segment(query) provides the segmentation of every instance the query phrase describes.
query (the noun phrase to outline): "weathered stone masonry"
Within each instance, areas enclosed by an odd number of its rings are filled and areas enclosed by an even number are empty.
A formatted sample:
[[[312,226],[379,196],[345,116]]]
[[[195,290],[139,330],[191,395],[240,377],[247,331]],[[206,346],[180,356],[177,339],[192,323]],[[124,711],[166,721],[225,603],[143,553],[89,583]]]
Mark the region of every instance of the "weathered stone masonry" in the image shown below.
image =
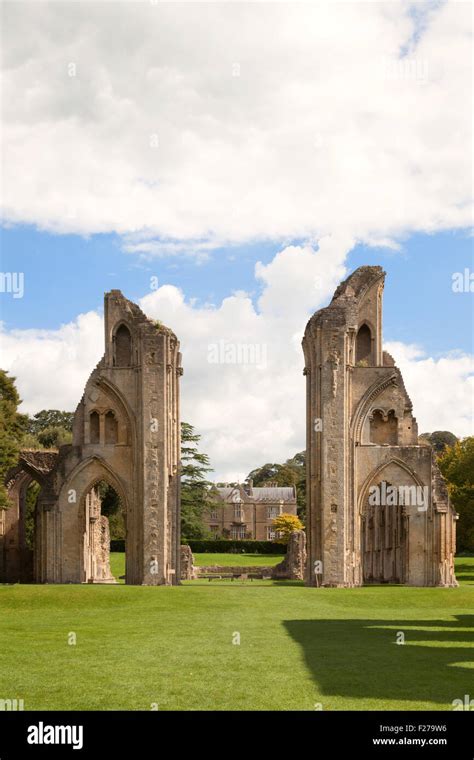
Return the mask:
[[[454,567],[456,513],[450,504],[445,483],[430,447],[418,445],[417,425],[401,374],[390,355],[382,350],[382,297],[385,273],[380,267],[361,267],[338,287],[329,306],[315,313],[307,325],[303,342],[307,388],[307,523],[308,557],[307,577],[309,585],[357,586],[370,582],[388,582],[424,586],[456,586]],[[405,489],[414,487],[427,488],[427,505],[402,504],[371,506],[369,496],[372,486],[384,486]]]
[[[105,294],[105,354],[89,378],[82,398],[75,412],[72,444],[60,448],[59,453],[24,452],[17,467],[8,476],[10,508],[3,513],[3,531],[0,525],[0,581],[32,580],[53,583],[110,582],[111,578],[104,551],[108,529],[94,499],[94,488],[101,481],[107,482],[119,495],[124,511],[126,526],[126,583],[156,585],[180,583],[180,551],[179,469],[180,455],[179,379],[182,373],[178,339],[171,330],[150,320],[117,289]],[[24,495],[31,478],[42,485],[36,511],[34,567],[24,541]]]
[[[446,485],[430,448],[418,445],[417,425],[400,371],[391,356],[382,350],[382,296],[385,274],[380,267],[361,267],[338,287],[329,306],[317,312],[308,323],[303,341],[307,390],[307,582],[311,585],[356,586],[375,581],[425,586],[455,586],[454,564],[456,514],[449,501]],[[0,582],[112,583],[108,553],[108,521],[100,512],[97,485],[104,480],[119,494],[126,521],[126,583],[147,585],[176,584],[180,582],[180,496],[179,492],[180,424],[179,378],[182,373],[178,339],[171,330],[149,319],[116,289],[105,295],[105,354],[89,378],[74,417],[73,442],[56,452],[22,452],[17,466],[7,474],[10,509],[0,511]],[[407,502],[372,504],[370,495],[373,488],[427,491],[423,506]],[[35,545],[33,553],[25,542],[26,492],[33,479],[41,488],[35,512]],[[301,566],[304,545],[294,554]]]

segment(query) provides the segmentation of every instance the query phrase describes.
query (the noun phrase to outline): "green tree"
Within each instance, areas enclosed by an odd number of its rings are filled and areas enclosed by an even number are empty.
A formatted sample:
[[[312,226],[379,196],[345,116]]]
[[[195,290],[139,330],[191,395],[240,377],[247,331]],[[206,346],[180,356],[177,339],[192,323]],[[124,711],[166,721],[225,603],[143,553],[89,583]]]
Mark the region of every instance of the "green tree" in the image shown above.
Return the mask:
[[[98,485],[98,493],[101,500],[101,514],[107,517],[109,522],[110,540],[122,539],[126,539],[126,532],[124,515],[121,501],[119,496],[113,487],[109,485],[106,481],[101,481]]]
[[[453,446],[448,446],[438,460],[438,464],[448,483],[448,488],[453,505],[459,514],[459,520],[457,524],[457,550],[463,552],[474,552],[474,435],[456,442]]]
[[[58,448],[62,445],[72,443],[72,433],[63,427],[55,426],[51,426],[43,429],[36,435],[40,445],[47,449],[52,448]]]
[[[206,474],[212,470],[210,466],[209,458],[206,454],[199,452],[198,447],[200,440],[200,435],[196,433],[193,426],[186,422],[181,422],[181,531],[183,543],[191,539],[203,538],[207,536],[207,531],[203,522],[203,512],[209,508],[209,492],[212,485],[206,478]]]
[[[36,505],[41,487],[37,482],[32,481],[28,487],[26,492],[25,505],[26,508],[25,513],[25,542],[28,548],[34,549],[34,538],[35,516]]]
[[[18,412],[18,407],[21,401],[15,385],[15,378],[9,377],[6,371],[0,370],[0,508],[5,508],[8,504],[7,495],[4,483],[6,475],[9,469],[16,464],[27,420],[26,416]]]
[[[452,433],[448,431],[436,431],[432,433],[424,433],[419,436],[419,441],[421,444],[428,443],[432,446],[438,456],[443,453],[447,446],[454,446],[459,439]]]
[[[272,463],[268,463],[251,471],[246,479],[247,485],[251,480],[254,486],[264,486],[274,482],[277,486],[296,486],[298,514],[304,520],[306,509],[306,481],[305,458],[305,452],[299,452],[294,457],[287,460],[284,464]]]
[[[63,445],[72,443],[72,429],[74,413],[62,411],[54,410],[43,410],[39,412],[32,417],[27,417],[26,430],[21,443],[22,448],[29,449],[57,449]]]
[[[28,417],[26,432],[38,437],[39,433],[51,428],[60,428],[66,431],[72,432],[72,428],[74,416],[72,412],[61,411],[53,409],[54,410],[41,410],[32,417]]]

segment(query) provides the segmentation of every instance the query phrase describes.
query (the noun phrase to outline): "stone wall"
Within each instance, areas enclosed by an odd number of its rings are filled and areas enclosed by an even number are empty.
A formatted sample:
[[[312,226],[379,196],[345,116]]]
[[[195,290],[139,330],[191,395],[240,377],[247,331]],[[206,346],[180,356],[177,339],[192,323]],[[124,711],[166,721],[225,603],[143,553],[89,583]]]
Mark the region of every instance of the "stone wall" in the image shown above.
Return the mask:
[[[287,579],[302,580],[305,578],[307,557],[306,554],[306,535],[304,530],[299,530],[290,534],[287,550],[284,560],[273,568],[272,577],[276,579]]]

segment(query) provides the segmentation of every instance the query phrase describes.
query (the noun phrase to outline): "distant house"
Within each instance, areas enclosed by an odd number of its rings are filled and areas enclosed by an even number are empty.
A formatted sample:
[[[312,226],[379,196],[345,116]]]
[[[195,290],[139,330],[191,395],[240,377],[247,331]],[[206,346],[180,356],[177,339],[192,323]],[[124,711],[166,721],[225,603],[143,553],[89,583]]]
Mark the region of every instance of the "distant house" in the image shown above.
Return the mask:
[[[279,514],[285,513],[297,515],[296,490],[294,486],[282,487],[273,484],[263,487],[254,487],[251,482],[247,485],[214,487],[211,492],[213,500],[213,504],[204,517],[205,524],[216,537],[241,540],[245,539],[268,540],[274,540],[276,536],[272,523]]]

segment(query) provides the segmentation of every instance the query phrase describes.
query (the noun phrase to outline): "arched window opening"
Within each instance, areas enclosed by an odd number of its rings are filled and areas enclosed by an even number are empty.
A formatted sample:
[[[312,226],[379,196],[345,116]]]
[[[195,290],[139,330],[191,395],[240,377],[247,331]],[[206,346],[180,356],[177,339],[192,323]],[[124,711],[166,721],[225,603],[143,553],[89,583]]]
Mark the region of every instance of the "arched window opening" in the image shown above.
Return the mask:
[[[123,505],[117,492],[107,481],[101,480],[94,485],[86,495],[85,500],[85,539],[84,574],[86,582],[95,583],[106,583],[123,582],[125,578],[125,555],[126,521]]]
[[[97,411],[93,411],[90,415],[90,443],[95,444],[100,443],[100,417]]]
[[[358,331],[356,339],[356,364],[362,362],[365,364],[370,364],[372,348],[372,340],[371,331],[367,324],[363,324]]]
[[[381,410],[375,410],[371,416],[370,421],[370,442],[379,445],[398,445],[398,422],[394,410],[390,410],[387,415]]]
[[[131,333],[125,324],[120,325],[115,334],[115,366],[122,367],[131,366],[132,362],[132,344]]]
[[[406,520],[404,516],[397,489],[385,480],[371,486],[364,510],[362,524],[363,583],[404,583],[406,574]]]
[[[118,441],[118,422],[113,411],[108,411],[105,416],[105,444],[116,444]]]
[[[28,486],[25,493],[24,514],[23,512],[24,520],[24,544],[26,549],[33,551],[35,547],[35,529],[36,509],[39,493],[41,489],[40,485],[35,481],[31,481]]]

